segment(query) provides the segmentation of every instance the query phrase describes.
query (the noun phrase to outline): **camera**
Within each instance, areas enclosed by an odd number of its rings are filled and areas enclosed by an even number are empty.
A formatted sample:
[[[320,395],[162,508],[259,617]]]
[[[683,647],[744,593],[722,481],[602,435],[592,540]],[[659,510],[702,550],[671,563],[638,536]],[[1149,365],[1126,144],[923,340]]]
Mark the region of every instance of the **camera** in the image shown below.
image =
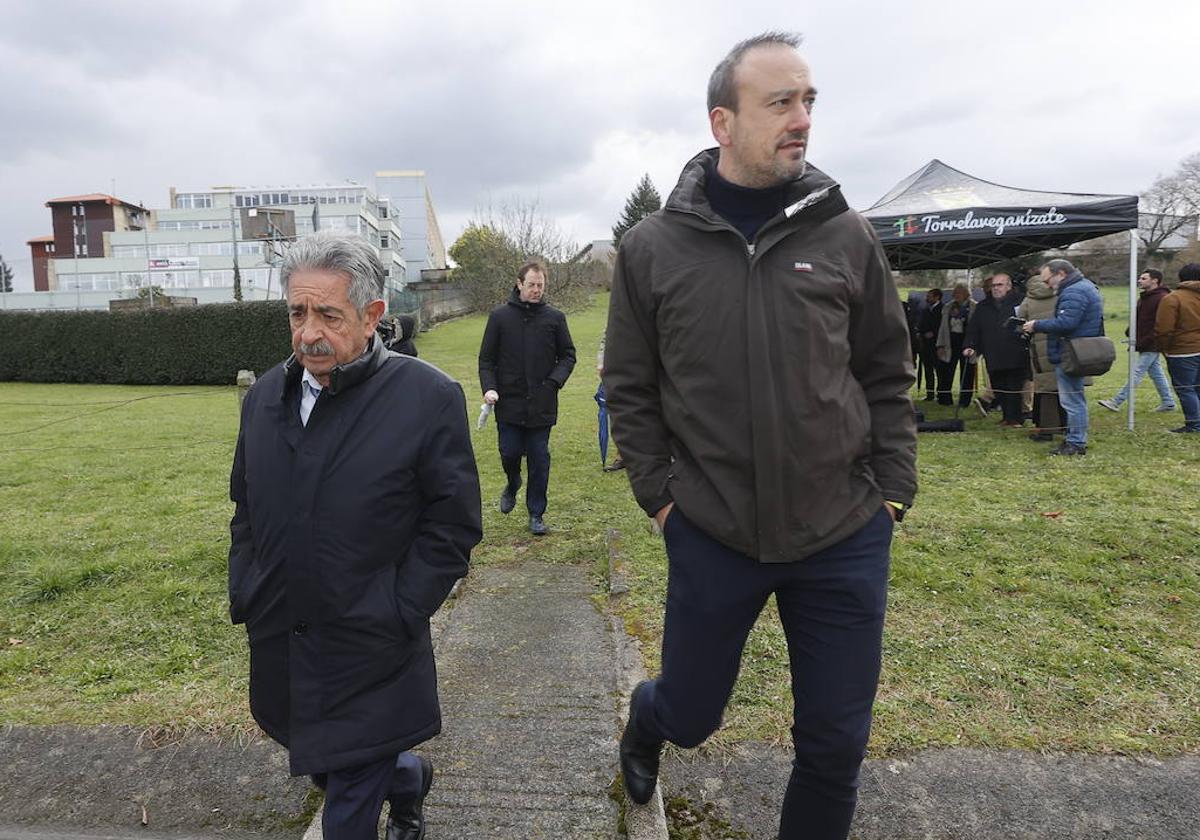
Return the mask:
[[[1012,316],[1007,319],[1006,326],[1011,331],[1018,337],[1027,342],[1032,338],[1032,334],[1024,332],[1023,327],[1025,320],[1018,316]]]

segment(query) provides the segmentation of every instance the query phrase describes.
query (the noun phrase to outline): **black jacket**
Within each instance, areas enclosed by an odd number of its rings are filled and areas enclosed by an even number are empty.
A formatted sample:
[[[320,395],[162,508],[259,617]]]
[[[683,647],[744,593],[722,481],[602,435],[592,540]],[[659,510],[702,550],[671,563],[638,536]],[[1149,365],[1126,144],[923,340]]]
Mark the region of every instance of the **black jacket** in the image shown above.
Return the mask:
[[[300,775],[365,764],[410,748],[440,732],[440,714],[428,620],[468,568],[469,552],[481,539],[480,490],[461,387],[428,363],[386,352],[377,338],[361,358],[337,369],[316,402],[306,427],[299,420],[300,364],[293,358],[266,373],[246,395],[229,490],[235,505],[229,561],[230,612],[234,623],[246,623],[250,646],[250,705],[255,718],[268,734],[289,748],[291,773]]]
[[[1028,354],[1027,345],[1009,323],[1009,319],[1015,317],[1015,308],[1023,298],[1018,292],[1011,292],[999,301],[990,296],[978,305],[967,326],[963,348],[971,348],[984,357],[990,371],[1022,369],[1027,368]]]
[[[917,328],[919,336],[932,348],[936,340],[941,321],[943,301],[939,300],[932,305],[928,307],[922,312]]]
[[[576,353],[563,313],[544,302],[528,303],[520,301],[518,290],[514,288],[507,303],[490,312],[479,352],[479,375],[483,393],[493,389],[501,396],[495,407],[496,421],[529,427],[553,426],[557,419],[557,393],[569,378],[576,361]]]

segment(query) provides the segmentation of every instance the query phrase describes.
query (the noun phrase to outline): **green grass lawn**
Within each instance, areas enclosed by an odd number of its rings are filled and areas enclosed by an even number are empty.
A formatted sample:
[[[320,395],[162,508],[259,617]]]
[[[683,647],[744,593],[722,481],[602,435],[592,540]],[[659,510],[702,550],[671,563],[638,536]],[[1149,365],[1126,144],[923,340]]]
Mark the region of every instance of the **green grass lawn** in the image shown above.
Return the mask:
[[[1139,390],[1138,431],[1124,431],[1124,416],[1096,409],[1088,457],[1058,461],[1019,432],[1000,430],[993,421],[969,417],[967,433],[921,436],[919,502],[896,535],[884,671],[871,750],[876,756],[939,744],[1169,754],[1200,749],[1200,510],[1196,478],[1200,449],[1191,437],[1164,434],[1181,416],[1150,414],[1156,398],[1148,380]],[[169,728],[247,726],[244,634],[227,623],[224,574],[228,534],[227,474],[237,423],[234,389],[61,386],[0,383],[0,502],[7,513],[0,527],[0,723],[116,722]],[[633,590],[620,607],[628,628],[645,640],[648,668],[657,668],[666,567],[662,546],[633,502],[624,473],[602,474],[596,447],[594,354],[605,319],[603,302],[570,318],[580,363],[561,396],[560,424],[554,432],[548,539],[530,538],[521,511],[502,517],[495,504],[502,483],[493,424],[474,435],[485,495],[485,539],[473,558],[478,565],[526,559],[586,564],[601,576],[607,528],[619,528]],[[791,718],[785,643],[770,609],[754,631],[720,741],[750,738],[786,742]],[[419,337],[420,353],[465,384],[472,423],[479,404],[475,357],[484,320],[476,316],[449,323]],[[1108,289],[1111,336],[1122,330],[1125,291]],[[1089,393],[1089,402],[1117,391],[1124,361]],[[129,404],[86,405],[150,396]],[[935,405],[931,418],[951,414]]]

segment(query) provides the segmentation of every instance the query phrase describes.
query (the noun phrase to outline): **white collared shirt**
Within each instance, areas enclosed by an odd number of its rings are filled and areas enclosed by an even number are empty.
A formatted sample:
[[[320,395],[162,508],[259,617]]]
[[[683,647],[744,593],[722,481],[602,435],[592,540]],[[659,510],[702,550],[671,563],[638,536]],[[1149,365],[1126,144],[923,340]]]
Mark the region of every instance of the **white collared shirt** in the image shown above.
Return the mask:
[[[308,370],[304,369],[302,375],[300,410],[300,417],[302,424],[306,426],[313,408],[321,392],[323,387]]]

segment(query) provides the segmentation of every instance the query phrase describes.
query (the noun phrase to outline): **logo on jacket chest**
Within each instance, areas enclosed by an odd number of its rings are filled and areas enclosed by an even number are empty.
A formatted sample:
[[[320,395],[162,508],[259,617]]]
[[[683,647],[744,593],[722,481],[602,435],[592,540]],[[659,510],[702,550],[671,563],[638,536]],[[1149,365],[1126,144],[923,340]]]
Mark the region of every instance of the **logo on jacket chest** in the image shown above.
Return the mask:
[[[793,271],[807,273],[812,273],[814,269],[812,262],[802,261],[794,261],[793,266]]]

